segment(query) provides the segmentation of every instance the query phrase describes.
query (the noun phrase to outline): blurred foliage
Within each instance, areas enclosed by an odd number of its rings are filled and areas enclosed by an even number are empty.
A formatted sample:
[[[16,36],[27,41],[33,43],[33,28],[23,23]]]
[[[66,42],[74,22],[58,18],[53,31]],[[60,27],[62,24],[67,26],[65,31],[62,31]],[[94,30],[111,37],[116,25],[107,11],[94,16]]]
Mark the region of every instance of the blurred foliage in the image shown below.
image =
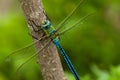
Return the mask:
[[[61,36],[61,43],[67,52],[69,56],[80,75],[82,80],[119,80],[120,78],[120,57],[119,59],[120,53],[120,42],[119,44],[120,38],[120,22],[119,24],[120,18],[120,0],[108,1],[110,0],[104,0],[99,1],[93,0],[86,0],[76,12],[69,20],[64,26],[61,31],[72,25],[78,20],[82,18],[84,16],[90,13],[95,12],[92,16],[88,17],[84,22],[79,24],[74,28],[70,31],[66,32],[66,34],[62,35]],[[0,3],[0,56],[0,80],[42,80],[41,72],[39,70],[39,66],[35,63],[37,59],[32,59],[35,61],[32,61],[23,66],[18,73],[15,74],[15,72],[19,62],[15,60],[20,59],[21,63],[23,63],[26,58],[31,55],[24,54],[20,54],[18,53],[19,58],[17,56],[17,59],[13,58],[9,62],[5,62],[5,57],[10,53],[15,50],[20,48],[32,42],[31,36],[28,35],[29,31],[23,14],[18,1],[14,0],[1,0]],[[80,0],[43,0],[44,7],[46,11],[47,14],[55,27],[72,11],[79,1]],[[66,65],[62,60],[65,73],[68,79],[69,80],[73,80],[74,78],[68,70]],[[33,54],[35,52],[33,47],[20,53],[29,53]],[[16,55],[12,56],[16,58]]]

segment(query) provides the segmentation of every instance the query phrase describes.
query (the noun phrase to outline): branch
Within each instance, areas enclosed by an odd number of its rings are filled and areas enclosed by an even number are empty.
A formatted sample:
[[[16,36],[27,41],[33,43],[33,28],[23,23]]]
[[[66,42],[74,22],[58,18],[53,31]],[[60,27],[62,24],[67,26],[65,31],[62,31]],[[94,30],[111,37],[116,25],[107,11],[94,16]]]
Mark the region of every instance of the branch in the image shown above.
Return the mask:
[[[54,44],[53,43],[49,43],[51,44],[41,52],[38,53],[38,62],[41,68],[42,73],[44,80],[66,80],[64,74],[60,60],[60,58],[59,58],[57,50]],[[44,32],[42,30],[38,31],[40,28],[41,22],[47,18],[44,10],[42,4],[41,0],[20,0],[21,6],[22,8],[27,21],[29,29],[30,29],[31,35],[33,35],[37,38],[39,39],[40,37],[44,35]],[[47,43],[49,39],[44,39],[46,40],[43,40],[39,42],[36,44],[35,45],[36,51],[37,53],[40,49],[41,48]],[[33,38],[33,41],[35,41],[37,40]]]

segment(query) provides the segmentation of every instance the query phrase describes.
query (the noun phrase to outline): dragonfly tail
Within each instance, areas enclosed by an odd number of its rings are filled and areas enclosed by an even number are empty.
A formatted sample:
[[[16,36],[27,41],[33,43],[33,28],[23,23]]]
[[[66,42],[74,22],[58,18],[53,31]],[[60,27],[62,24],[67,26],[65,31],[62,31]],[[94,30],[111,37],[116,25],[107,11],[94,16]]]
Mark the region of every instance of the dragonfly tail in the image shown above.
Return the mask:
[[[68,67],[76,79],[76,80],[80,80],[79,76],[77,72],[72,64],[72,63],[67,55],[65,51],[60,44],[59,40],[60,39],[56,38],[52,41],[54,41],[54,43],[60,51],[61,55],[63,56],[66,63],[67,63]]]

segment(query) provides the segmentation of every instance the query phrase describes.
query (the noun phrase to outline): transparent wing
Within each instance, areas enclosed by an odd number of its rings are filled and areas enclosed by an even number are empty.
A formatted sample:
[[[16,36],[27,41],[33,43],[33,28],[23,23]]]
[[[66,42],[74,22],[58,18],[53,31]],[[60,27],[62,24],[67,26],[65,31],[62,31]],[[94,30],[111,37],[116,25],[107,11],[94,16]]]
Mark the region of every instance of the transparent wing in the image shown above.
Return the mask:
[[[44,36],[34,42],[24,47],[14,51],[7,56],[6,59],[5,57],[3,61],[2,59],[2,63],[6,64],[9,63],[13,63],[13,64],[15,67],[16,69],[19,65],[20,67],[20,63],[21,65],[24,61],[25,63],[23,65],[26,63],[27,63],[28,60],[27,59],[31,56],[36,53],[35,49],[33,45],[37,43],[45,38],[47,38],[47,36]],[[31,60],[33,58],[32,56]],[[45,45],[44,44],[44,46],[45,46]],[[43,50],[43,49],[42,48],[42,50]],[[34,60],[35,60],[35,59],[34,58]],[[26,60],[27,60],[27,61],[26,62]]]
[[[48,45],[52,42],[51,41],[50,39],[40,50],[37,51],[39,52],[37,52],[29,57],[30,58],[26,58],[28,59],[21,64],[20,65],[17,69],[16,72],[18,72],[22,66],[23,66],[28,62],[30,61],[38,54],[44,49],[48,46],[50,46]]]
[[[80,19],[75,23],[71,26],[64,30],[60,32],[59,31],[59,35],[63,35],[64,34],[70,30],[74,28],[79,24],[84,23],[82,22],[86,20],[84,19],[86,19],[94,13],[90,13],[92,14],[89,14],[85,16]]]
[[[85,0],[81,0],[78,4],[67,17],[63,20],[61,20],[63,21],[59,23],[56,29],[56,32],[59,31],[68,20],[77,10],[79,7],[80,9],[81,3],[82,5]]]
[[[47,37],[48,36],[44,36],[34,42],[30,44],[28,44],[28,45],[21,48],[10,53],[6,58],[6,59],[13,55],[18,53],[19,52],[23,50],[27,50],[28,49],[38,42],[39,41],[40,41]],[[24,52],[23,51],[23,53],[24,53]]]

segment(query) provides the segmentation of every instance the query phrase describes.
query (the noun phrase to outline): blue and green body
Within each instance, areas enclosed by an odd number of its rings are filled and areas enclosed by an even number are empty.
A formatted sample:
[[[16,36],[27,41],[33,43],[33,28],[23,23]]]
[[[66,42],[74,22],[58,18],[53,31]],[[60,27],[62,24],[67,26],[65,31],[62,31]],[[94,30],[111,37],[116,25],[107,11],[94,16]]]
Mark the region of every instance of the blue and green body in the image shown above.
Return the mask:
[[[77,72],[72,64],[72,63],[67,55],[65,51],[60,44],[59,38],[58,37],[60,36],[56,35],[56,31],[54,27],[52,26],[50,21],[48,20],[44,20],[46,21],[42,22],[42,26],[41,26],[44,31],[45,32],[47,36],[51,38],[51,41],[52,39],[54,43],[59,50],[65,61],[68,67],[76,79],[76,80],[80,80],[79,76]]]

